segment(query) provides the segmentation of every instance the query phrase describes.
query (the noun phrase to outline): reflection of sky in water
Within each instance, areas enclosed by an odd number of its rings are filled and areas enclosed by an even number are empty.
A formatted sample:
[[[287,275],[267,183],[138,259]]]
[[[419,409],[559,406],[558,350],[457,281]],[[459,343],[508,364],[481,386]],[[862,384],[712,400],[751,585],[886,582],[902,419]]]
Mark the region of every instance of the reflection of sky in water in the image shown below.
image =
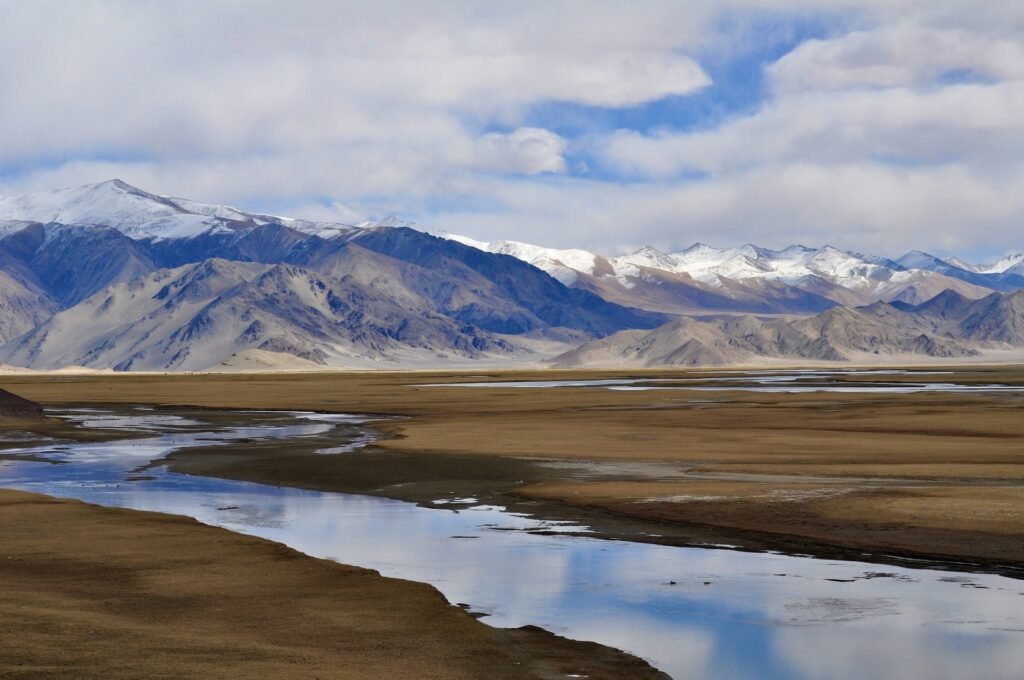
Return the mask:
[[[1024,392],[1024,387],[1014,385],[978,384],[888,382],[882,381],[840,382],[844,376],[941,375],[949,373],[941,371],[914,371],[894,370],[850,370],[834,371],[794,370],[769,374],[753,371],[739,376],[715,375],[706,377],[523,381],[440,383],[413,386],[420,387],[470,387],[539,389],[563,387],[601,387],[615,391],[685,390],[697,391],[740,391],[764,393],[795,393],[818,392],[855,393],[975,392],[1009,391]]]
[[[553,526],[492,508],[428,509],[401,502],[356,495],[330,494],[170,474],[157,469],[151,481],[125,481],[126,473],[176,448],[244,438],[337,436],[342,441],[360,436],[349,420],[297,415],[249,426],[221,425],[215,436],[163,414],[148,423],[166,433],[149,439],[99,444],[65,445],[21,452],[46,453],[69,464],[0,462],[0,485],[116,506],[189,515],[204,522],[286,543],[308,554],[377,569],[383,574],[433,583],[453,602],[466,602],[492,616],[484,620],[503,627],[533,623],[572,637],[595,640],[638,653],[678,678],[917,678],[1018,678],[1024,662],[1024,583],[1006,578],[722,550],[690,549],[527,533]],[[148,414],[138,412],[122,423],[135,429]]]

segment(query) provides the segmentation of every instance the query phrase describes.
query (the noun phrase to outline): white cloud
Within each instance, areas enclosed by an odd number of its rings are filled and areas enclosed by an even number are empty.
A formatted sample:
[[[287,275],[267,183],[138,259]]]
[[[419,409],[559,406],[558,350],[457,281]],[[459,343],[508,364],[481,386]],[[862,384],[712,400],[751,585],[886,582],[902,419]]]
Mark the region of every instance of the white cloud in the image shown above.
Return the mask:
[[[725,246],[752,241],[772,248],[797,243],[836,246],[895,256],[924,245],[947,253],[967,253],[980,244],[1019,244],[1024,197],[1018,190],[1024,180],[1024,161],[995,178],[977,176],[968,167],[951,165],[934,168],[898,168],[865,163],[834,166],[787,164],[737,173],[713,180],[692,182],[649,182],[626,185],[566,178],[556,184],[508,183],[472,178],[459,187],[463,192],[487,196],[500,203],[501,210],[439,212],[425,216],[425,222],[484,239],[510,238],[561,247],[589,244],[606,252],[633,248],[647,243],[667,249],[683,247],[699,240]]]
[[[708,129],[680,133],[665,129],[646,134],[624,129],[595,142],[594,150],[606,166],[634,178],[636,185],[661,187],[659,215],[677,205],[676,227],[706,240],[715,231],[732,236],[723,241],[760,240],[782,246],[789,241],[824,242],[893,254],[911,248],[933,248],[945,251],[1020,248],[1024,203],[1017,185],[1024,177],[1024,42],[1016,28],[999,22],[969,29],[915,25],[906,20],[820,40],[807,41],[765,69],[774,94],[759,110]],[[702,180],[684,179],[696,173]]]
[[[464,117],[516,119],[524,106],[549,98],[611,107],[634,105],[669,95],[688,93],[707,84],[707,76],[691,58],[678,52],[673,30],[694,23],[676,3],[661,3],[640,14],[611,3],[567,3],[559,8],[455,2],[440,4],[386,2],[200,3],[79,2],[71,3],[8,2],[0,32],[0,78],[5,100],[0,112],[0,151],[7,162],[50,154],[105,152],[167,156],[224,154],[379,141],[415,141],[460,133]]]
[[[799,161],[825,164],[873,161],[907,163],[971,163],[984,170],[1024,157],[1024,81],[951,86],[922,92],[904,88],[785,94],[754,115],[728,123],[716,129],[683,134],[657,133],[648,136],[625,130],[608,137],[601,150],[606,160],[623,171],[661,178],[688,171],[725,173],[768,164]]]
[[[566,165],[563,155],[567,147],[567,140],[545,129],[523,127],[507,134],[491,133],[481,136],[476,145],[476,161],[480,167],[501,172],[510,172],[530,175],[547,172],[565,172]]]
[[[861,87],[892,87],[929,85],[951,72],[961,72],[999,81],[1024,79],[1024,48],[1019,35],[1005,36],[960,29],[935,29],[902,22],[898,25],[854,32],[836,39],[807,41],[779,60],[767,70],[777,91],[796,92],[811,90],[841,91]]]

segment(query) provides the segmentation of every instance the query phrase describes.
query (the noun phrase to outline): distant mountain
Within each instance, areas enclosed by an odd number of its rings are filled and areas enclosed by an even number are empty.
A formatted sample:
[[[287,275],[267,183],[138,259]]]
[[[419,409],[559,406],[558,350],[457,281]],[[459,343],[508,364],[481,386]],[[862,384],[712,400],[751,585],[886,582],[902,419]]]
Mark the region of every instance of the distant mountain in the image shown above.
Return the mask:
[[[680,318],[652,331],[627,331],[587,343],[552,360],[553,365],[561,367],[640,367],[745,364],[774,360],[844,361],[875,356],[900,357],[923,356],[945,358],[977,356],[986,349],[1024,348],[1024,291],[1008,294],[994,293],[980,300],[971,300],[950,290],[920,305],[877,303],[859,308],[835,308],[813,317],[796,320],[764,319],[749,316],[703,320]]]
[[[985,273],[991,273],[1014,274],[1024,276],[1024,253],[1015,253],[1006,256],[994,264],[978,266],[978,271]]]
[[[196,370],[210,367],[437,366],[454,361],[533,362],[585,343],[562,362],[600,357],[627,363],[718,363],[754,357],[796,357],[837,360],[858,353],[916,352],[939,356],[963,356],[988,346],[1016,346],[1021,323],[1018,297],[997,294],[1024,288],[1024,256],[1009,256],[994,265],[971,265],[914,251],[896,261],[836,249],[795,246],[776,251],[752,245],[723,250],[700,244],[671,254],[648,247],[616,257],[578,249],[556,250],[513,241],[486,243],[450,234],[433,235],[422,226],[395,217],[353,225],[292,219],[150,193],[113,180],[81,187],[0,199],[0,362],[42,369],[73,365],[124,370]]]
[[[994,263],[990,264],[972,264],[961,259],[953,257],[946,260],[945,263],[971,272],[985,274],[1012,274],[1024,276],[1024,253],[1014,253],[1006,256]]]
[[[1024,276],[1014,271],[1012,257],[998,264],[988,267],[970,266],[966,268],[962,265],[947,261],[921,251],[911,251],[899,259],[898,263],[908,268],[934,272],[969,283],[975,286],[1001,292],[1010,292],[1024,288]]]
[[[103,226],[113,228],[134,239],[187,238],[212,231],[230,231],[245,230],[262,224],[277,223],[311,234],[330,236],[352,229],[347,225],[313,222],[247,212],[227,206],[212,205],[190,200],[152,194],[116,179],[100,183],[15,197],[0,197],[0,234],[15,231],[17,222],[54,223],[83,226]]]
[[[569,286],[589,290],[624,305],[678,314],[697,314],[706,312],[812,314],[836,305],[863,305],[877,300],[919,303],[949,288],[978,299],[995,290],[1008,291],[1024,288],[1024,278],[972,273],[945,266],[945,270],[929,260],[927,267],[844,251],[828,246],[816,249],[798,245],[776,251],[749,244],[737,248],[721,249],[699,243],[679,252],[667,253],[648,246],[623,256],[609,257],[578,249],[556,250],[513,241],[483,242],[444,232],[442,236],[488,252],[511,254],[542,269]]]

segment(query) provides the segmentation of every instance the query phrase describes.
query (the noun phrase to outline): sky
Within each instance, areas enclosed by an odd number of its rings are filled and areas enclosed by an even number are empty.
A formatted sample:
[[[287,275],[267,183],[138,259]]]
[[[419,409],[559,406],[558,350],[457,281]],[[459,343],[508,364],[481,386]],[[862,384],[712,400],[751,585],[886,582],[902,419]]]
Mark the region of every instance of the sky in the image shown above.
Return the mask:
[[[0,0],[0,194],[17,194],[119,178],[148,191],[297,217],[353,223],[392,215],[484,240],[507,239],[616,254],[647,244],[671,251],[693,243],[834,246],[893,257],[913,248],[983,260],[1024,248],[1024,4],[1018,0],[773,0],[439,2],[266,0]]]

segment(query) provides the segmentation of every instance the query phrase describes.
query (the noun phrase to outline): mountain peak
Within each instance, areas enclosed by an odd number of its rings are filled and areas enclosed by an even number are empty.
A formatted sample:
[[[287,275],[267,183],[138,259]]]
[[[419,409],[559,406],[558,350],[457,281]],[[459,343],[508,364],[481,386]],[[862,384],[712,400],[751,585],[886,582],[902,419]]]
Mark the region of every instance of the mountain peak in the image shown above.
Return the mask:
[[[133,193],[147,193],[133,186],[119,178],[114,178],[90,185],[86,185],[94,188],[107,187]]]
[[[938,264],[944,264],[941,259],[929,253],[919,250],[912,250],[896,260],[897,263],[910,269],[929,269]]]
[[[401,218],[395,215],[390,215],[378,221],[368,220],[361,223],[357,226],[364,228],[380,227],[395,228],[409,228],[430,233],[430,230],[415,222]]]

